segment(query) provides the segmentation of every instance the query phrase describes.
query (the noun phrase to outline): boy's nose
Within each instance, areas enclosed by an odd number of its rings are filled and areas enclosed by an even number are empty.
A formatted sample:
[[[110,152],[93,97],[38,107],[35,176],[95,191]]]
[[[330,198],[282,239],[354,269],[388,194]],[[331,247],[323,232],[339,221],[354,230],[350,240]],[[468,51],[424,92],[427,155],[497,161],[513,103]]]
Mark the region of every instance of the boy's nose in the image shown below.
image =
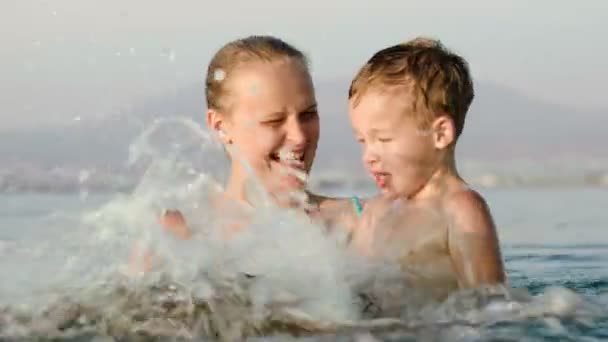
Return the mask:
[[[367,165],[374,165],[378,160],[378,155],[373,150],[366,146],[363,148],[362,159],[364,164]]]

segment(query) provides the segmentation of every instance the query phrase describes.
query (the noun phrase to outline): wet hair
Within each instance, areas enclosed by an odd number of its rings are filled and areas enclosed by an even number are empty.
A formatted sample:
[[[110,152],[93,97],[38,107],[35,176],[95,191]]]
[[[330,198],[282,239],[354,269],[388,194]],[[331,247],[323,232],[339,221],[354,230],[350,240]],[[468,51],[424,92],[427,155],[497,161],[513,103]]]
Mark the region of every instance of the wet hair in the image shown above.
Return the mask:
[[[222,111],[229,111],[229,99],[230,93],[228,81],[234,77],[237,69],[245,64],[253,62],[271,62],[284,59],[292,60],[302,65],[308,73],[308,59],[301,51],[288,43],[278,38],[271,36],[250,36],[244,38],[229,42],[217,51],[209,64],[206,77],[205,86],[205,95],[207,104],[207,108]]]
[[[455,138],[459,137],[464,127],[465,117],[474,97],[474,88],[468,65],[464,58],[446,49],[438,40],[420,37],[410,41],[385,48],[374,54],[359,71],[352,81],[349,89],[348,98],[356,104],[364,94],[370,90],[382,91],[402,88],[414,95],[413,109],[417,116],[423,124],[428,124],[439,115],[447,115],[453,120],[455,127]]]

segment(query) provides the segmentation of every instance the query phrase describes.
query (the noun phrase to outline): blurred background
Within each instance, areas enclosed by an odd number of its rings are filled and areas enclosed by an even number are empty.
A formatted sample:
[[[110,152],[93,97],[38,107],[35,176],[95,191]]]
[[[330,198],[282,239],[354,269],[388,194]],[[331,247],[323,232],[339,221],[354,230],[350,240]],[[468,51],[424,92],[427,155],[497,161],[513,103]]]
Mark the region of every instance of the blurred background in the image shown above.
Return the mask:
[[[203,78],[212,55],[226,42],[253,34],[273,34],[295,45],[309,55],[321,113],[321,138],[310,187],[325,194],[366,195],[377,191],[361,168],[360,151],[352,133],[347,114],[347,88],[354,73],[378,49],[422,35],[437,38],[469,61],[477,92],[456,151],[461,174],[487,199],[495,218],[509,282],[534,294],[547,294],[546,288],[567,288],[608,309],[608,154],[605,150],[608,104],[605,93],[608,76],[608,0],[519,0],[502,1],[368,0],[245,1],[179,0],[0,0],[0,275],[0,314],[5,303],[33,301],[38,312],[42,302],[35,299],[55,279],[68,290],[126,261],[132,237],[150,234],[165,242],[160,229],[153,229],[157,200],[165,206],[163,192],[178,193],[191,184],[160,162],[155,170],[162,175],[156,183],[141,177],[141,168],[128,166],[130,146],[159,119],[187,117],[204,127]],[[536,336],[554,337],[550,340],[608,340],[605,309],[600,324],[592,324],[585,311],[572,313],[580,298],[554,291],[543,307],[564,312],[587,323],[579,326],[550,317],[540,325],[522,315],[523,325],[495,324],[498,337],[531,340]],[[167,124],[149,148],[167,160],[175,142],[187,145],[201,135],[194,129]],[[208,164],[222,163],[196,148],[185,159]],[[187,219],[207,219],[206,205]],[[179,251],[190,260],[196,260],[187,248]],[[174,207],[190,209],[191,202],[183,201]],[[282,217],[278,236],[286,236]]]
[[[229,40],[252,34],[275,34],[305,51],[311,59],[321,112],[322,134],[313,176],[313,185],[324,188],[341,182],[366,183],[357,147],[346,114],[346,93],[351,77],[372,53],[383,47],[422,35],[438,38],[469,61],[475,80],[476,95],[458,150],[459,165],[472,183],[485,186],[608,186],[608,155],[604,147],[608,101],[604,94],[608,68],[608,48],[605,44],[607,1],[595,0],[579,2],[549,0],[492,2],[476,0],[454,2],[393,0],[223,1],[193,0],[165,1],[121,0],[3,0],[0,5],[2,63],[0,69],[0,192],[21,192],[25,191],[60,192],[77,191],[85,171],[91,190],[127,189],[135,181],[124,172],[129,143],[156,118],[185,116],[203,124],[205,108],[202,79],[212,54]]]

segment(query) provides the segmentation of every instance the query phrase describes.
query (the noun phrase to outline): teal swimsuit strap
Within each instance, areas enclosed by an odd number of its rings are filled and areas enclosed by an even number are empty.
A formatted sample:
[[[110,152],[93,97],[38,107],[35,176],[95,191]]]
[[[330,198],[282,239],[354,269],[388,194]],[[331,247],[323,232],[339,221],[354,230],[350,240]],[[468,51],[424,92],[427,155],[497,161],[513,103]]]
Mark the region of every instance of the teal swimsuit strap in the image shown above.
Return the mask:
[[[361,216],[363,209],[363,208],[362,204],[360,200],[357,196],[354,196],[351,198],[355,207],[355,211],[357,215],[357,216]]]

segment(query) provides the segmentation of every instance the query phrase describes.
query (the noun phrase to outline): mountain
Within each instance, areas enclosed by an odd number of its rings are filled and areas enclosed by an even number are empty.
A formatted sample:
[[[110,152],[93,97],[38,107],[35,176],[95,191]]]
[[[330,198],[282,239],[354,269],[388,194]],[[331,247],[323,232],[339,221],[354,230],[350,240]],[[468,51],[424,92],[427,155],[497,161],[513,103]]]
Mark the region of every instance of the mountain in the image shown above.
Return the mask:
[[[555,157],[572,160],[605,158],[606,154],[602,142],[604,138],[604,121],[608,110],[585,111],[549,103],[529,97],[515,90],[493,83],[481,82],[476,85],[476,95],[467,117],[463,134],[459,140],[457,149],[460,158],[484,161],[495,161],[507,159],[529,159],[542,161]],[[345,96],[348,86],[348,82],[326,82],[319,85],[319,99],[322,118],[322,133],[320,152],[321,160],[334,159],[336,153],[348,160],[359,159],[359,153],[347,119]]]
[[[466,160],[495,161],[517,159],[524,159],[540,161],[559,158],[573,161],[600,158],[606,155],[603,149],[604,125],[607,110],[580,110],[550,103],[531,98],[515,90],[494,83],[478,82],[476,88],[476,97],[467,118],[465,129],[458,146],[458,157]],[[0,133],[0,158],[3,164],[26,163],[48,166],[67,165],[77,165],[114,168],[126,163],[128,147],[135,137],[155,119],[170,116],[185,116],[202,123],[204,116],[204,102],[202,85],[183,88],[168,95],[153,98],[129,111],[97,121],[78,121],[63,127],[36,127]],[[346,98],[348,80],[332,80],[317,83],[317,93],[321,114],[321,137],[315,169],[360,170],[359,149],[354,139],[346,112]]]

